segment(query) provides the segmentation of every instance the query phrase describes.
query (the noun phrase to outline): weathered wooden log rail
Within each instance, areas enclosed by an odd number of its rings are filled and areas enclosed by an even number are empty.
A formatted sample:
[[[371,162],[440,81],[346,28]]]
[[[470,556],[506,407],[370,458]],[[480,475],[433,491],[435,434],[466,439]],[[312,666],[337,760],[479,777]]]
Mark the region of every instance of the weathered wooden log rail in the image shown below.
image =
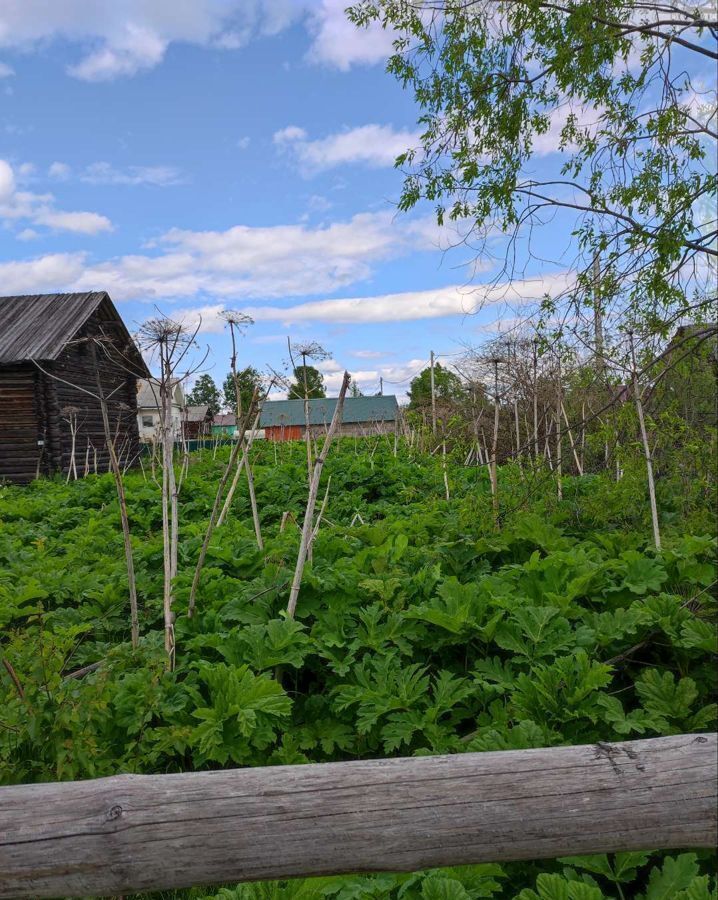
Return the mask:
[[[428,867],[618,851],[714,847],[717,839],[717,735],[709,734],[559,748],[164,775],[124,775],[82,782],[0,787],[0,898],[118,895],[148,889],[337,873],[415,870]]]

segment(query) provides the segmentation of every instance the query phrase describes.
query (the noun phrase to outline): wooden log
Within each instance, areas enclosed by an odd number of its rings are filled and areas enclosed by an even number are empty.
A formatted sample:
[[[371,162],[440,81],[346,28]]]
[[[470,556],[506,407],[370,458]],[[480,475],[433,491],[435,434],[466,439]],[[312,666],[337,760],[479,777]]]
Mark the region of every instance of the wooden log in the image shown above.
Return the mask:
[[[1,898],[107,895],[216,883],[357,872],[410,871],[430,867],[620,851],[713,847],[716,841],[716,735],[692,734],[628,742],[542,749],[162,775],[123,775],[81,782],[0,787],[0,894]]]

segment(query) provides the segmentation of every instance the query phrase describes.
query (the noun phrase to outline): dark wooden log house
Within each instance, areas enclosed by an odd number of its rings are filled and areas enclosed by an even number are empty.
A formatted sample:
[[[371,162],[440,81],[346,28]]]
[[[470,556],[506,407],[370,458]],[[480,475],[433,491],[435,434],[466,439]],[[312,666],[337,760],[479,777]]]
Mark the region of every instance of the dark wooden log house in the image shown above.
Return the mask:
[[[103,425],[98,383],[106,400],[112,437],[117,453],[123,463],[134,461],[140,450],[137,422],[137,377],[149,377],[149,371],[107,292],[0,297],[0,479],[24,484],[41,475],[69,472],[72,458],[72,434],[75,430],[75,465],[79,478],[88,472],[108,471],[109,457]]]

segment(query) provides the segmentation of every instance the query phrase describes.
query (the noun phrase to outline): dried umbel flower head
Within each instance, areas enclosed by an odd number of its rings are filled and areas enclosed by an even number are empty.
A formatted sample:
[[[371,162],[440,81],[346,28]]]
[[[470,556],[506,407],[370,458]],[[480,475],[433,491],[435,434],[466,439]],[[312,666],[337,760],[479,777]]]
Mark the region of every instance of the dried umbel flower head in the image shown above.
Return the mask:
[[[300,355],[305,359],[309,358],[316,361],[330,359],[333,355],[316,342],[307,342],[293,345],[293,351]]]
[[[183,324],[164,316],[150,319],[143,323],[138,330],[137,335],[139,342],[146,347],[150,347],[171,341],[179,340],[184,336],[189,337],[189,333]]]
[[[232,329],[236,328],[241,334],[250,324],[251,326],[254,322],[253,318],[247,314],[236,310],[224,310],[220,315],[230,326]]]

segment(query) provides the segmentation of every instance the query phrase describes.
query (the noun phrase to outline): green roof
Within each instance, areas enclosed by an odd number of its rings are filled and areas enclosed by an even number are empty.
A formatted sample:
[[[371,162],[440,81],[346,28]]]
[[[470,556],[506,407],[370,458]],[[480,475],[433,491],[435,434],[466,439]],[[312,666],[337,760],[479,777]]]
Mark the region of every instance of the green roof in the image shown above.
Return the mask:
[[[369,423],[391,421],[396,421],[399,413],[397,400],[394,395],[349,398],[345,399],[342,419],[343,423]],[[304,401],[300,399],[265,401],[262,406],[260,427],[305,425]],[[330,425],[337,402],[336,398],[309,399],[309,416],[311,425]]]

